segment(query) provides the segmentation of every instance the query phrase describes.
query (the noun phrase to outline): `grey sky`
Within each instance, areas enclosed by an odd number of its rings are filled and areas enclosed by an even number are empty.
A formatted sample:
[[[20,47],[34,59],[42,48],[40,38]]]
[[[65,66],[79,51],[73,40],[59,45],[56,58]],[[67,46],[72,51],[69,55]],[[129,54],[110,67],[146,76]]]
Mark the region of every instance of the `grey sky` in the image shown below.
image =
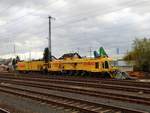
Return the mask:
[[[16,48],[16,54],[28,54],[29,51],[31,51],[33,57],[37,58],[42,56],[43,49],[47,46],[48,28],[48,14],[56,18],[56,20],[52,20],[52,51],[54,55],[58,57],[67,52],[80,50],[80,55],[89,55],[89,48],[92,47],[92,50],[95,50],[102,46],[105,48],[108,54],[112,56],[116,54],[116,48],[120,48],[120,53],[122,54],[131,49],[131,45],[135,37],[140,38],[146,37],[149,38],[150,32],[150,7],[149,9],[150,1],[148,0],[86,0],[0,0],[0,56],[7,56],[13,53],[13,46],[15,42]]]

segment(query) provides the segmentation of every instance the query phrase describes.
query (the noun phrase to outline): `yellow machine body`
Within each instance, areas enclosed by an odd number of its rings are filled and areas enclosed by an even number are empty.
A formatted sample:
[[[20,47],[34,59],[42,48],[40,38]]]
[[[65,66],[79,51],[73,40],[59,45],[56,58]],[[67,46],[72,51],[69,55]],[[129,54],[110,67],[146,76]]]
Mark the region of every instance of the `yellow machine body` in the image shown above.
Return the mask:
[[[80,58],[82,59],[76,58],[66,58],[68,59],[63,59],[65,60],[60,61],[60,64],[61,70],[81,70],[91,72],[99,72],[112,71],[113,68],[112,67],[110,64],[111,59],[109,58]]]
[[[46,63],[43,61],[22,61],[17,63],[17,70],[21,72],[27,72],[34,71],[38,72],[46,70],[47,72],[51,72],[55,73],[55,72],[72,71],[83,71],[93,73],[98,73],[111,72],[117,69],[118,68],[112,67],[110,61],[111,63],[112,59],[107,57],[102,57],[98,58],[68,58],[57,60],[50,61]]]
[[[45,61],[21,61],[23,62],[18,62],[17,65],[17,70],[20,71],[41,71],[42,68],[43,70],[44,62]]]

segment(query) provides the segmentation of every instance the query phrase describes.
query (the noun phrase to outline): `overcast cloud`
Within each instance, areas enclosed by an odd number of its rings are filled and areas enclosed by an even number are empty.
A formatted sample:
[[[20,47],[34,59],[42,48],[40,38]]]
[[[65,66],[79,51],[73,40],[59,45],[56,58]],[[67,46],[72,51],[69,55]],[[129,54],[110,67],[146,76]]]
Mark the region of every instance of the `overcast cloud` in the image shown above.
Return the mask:
[[[15,42],[16,54],[20,54],[22,58],[27,59],[29,55],[28,53],[31,52],[32,58],[38,58],[42,57],[42,53],[45,47],[47,47],[48,42],[48,16],[50,15],[56,18],[52,22],[52,54],[58,57],[67,52],[72,52],[79,51],[82,56],[89,56],[89,49],[95,50],[102,46],[106,49],[107,53],[111,56],[115,56],[116,52],[116,48],[120,48],[120,54],[123,54],[130,50],[132,45],[132,41],[136,38],[150,37],[150,6],[149,8],[150,2],[149,0],[0,0],[0,55],[1,57],[13,55],[14,49],[14,44]]]

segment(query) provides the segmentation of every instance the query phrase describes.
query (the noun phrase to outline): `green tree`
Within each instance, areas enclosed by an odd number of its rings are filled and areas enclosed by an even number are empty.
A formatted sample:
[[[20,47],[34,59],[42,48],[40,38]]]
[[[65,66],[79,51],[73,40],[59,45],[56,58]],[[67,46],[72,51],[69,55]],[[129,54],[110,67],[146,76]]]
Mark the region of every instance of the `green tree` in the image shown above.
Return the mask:
[[[133,43],[133,47],[131,52],[127,53],[127,54],[124,58],[124,60],[128,61],[132,61],[131,60],[135,62],[135,67],[137,70],[144,71],[150,71],[150,39],[143,38],[145,39],[135,39]]]
[[[20,61],[20,57],[18,56],[16,56],[16,62],[19,62]]]
[[[16,69],[16,60],[17,59],[13,58],[12,63],[13,68]]]
[[[45,48],[44,51],[43,56],[43,60],[47,63],[50,59],[50,53],[48,48]]]
[[[17,65],[16,66],[17,62],[21,61],[20,60],[20,57],[18,56],[15,57],[17,58],[13,58],[12,63],[13,68],[16,69]]]

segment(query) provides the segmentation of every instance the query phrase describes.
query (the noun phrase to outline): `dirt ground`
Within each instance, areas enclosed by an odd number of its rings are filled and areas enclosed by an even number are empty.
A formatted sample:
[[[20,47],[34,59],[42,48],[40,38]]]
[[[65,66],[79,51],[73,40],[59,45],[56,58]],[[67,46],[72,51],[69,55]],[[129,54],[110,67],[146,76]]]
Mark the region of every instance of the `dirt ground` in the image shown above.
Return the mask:
[[[150,79],[150,72],[136,71],[131,71],[127,73],[129,74],[129,75],[133,77],[136,77],[140,79]]]

